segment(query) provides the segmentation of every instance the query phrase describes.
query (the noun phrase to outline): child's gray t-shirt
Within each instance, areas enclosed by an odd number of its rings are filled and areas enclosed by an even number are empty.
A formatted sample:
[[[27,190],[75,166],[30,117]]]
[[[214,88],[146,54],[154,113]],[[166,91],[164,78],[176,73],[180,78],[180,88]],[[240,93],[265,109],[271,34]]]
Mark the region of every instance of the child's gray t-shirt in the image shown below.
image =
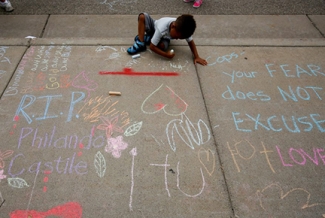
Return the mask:
[[[169,28],[172,22],[176,20],[176,18],[166,17],[165,17],[155,21],[155,32],[150,42],[156,46],[157,46],[161,39],[163,38],[172,39],[169,32]],[[189,42],[193,40],[192,36],[186,39],[187,42]]]

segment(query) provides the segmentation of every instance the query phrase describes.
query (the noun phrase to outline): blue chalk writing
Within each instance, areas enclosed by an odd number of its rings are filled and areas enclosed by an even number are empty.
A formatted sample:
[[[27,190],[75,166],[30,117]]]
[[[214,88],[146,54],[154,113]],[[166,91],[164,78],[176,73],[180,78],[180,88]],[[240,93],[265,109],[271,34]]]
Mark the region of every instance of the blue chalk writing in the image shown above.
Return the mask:
[[[234,91],[228,86],[227,85],[227,89],[222,95],[223,98],[229,100],[234,100],[238,99],[241,100],[249,99],[255,101],[259,100],[262,101],[270,101],[271,99],[271,97],[263,93],[263,91],[251,92],[250,92]]]
[[[311,100],[311,95],[309,91],[311,91],[311,93],[314,93],[319,100],[323,100],[317,91],[318,90],[323,90],[323,88],[314,86],[310,86],[302,87],[297,86],[295,92],[293,91],[291,86],[288,86],[288,92],[284,91],[283,89],[278,86],[279,87],[277,87],[284,101],[288,101],[287,97],[288,98],[296,102],[299,100],[297,99],[301,99],[306,101]],[[296,97],[298,96],[299,98]]]
[[[45,116],[36,118],[36,120],[42,120],[51,118],[55,118],[59,116],[57,115],[51,116],[47,116],[47,114],[51,100],[54,98],[60,98],[63,96],[61,95],[54,95],[50,96],[44,96],[38,97],[38,99],[45,98],[47,99],[46,108],[45,106],[44,115]]]
[[[231,83],[234,83],[236,77],[237,78],[255,78],[255,74],[257,74],[257,72],[247,72],[235,71],[233,70],[232,74],[231,74],[224,72],[222,73],[231,77]]]
[[[72,117],[73,112],[75,104],[79,102],[83,99],[84,99],[85,95],[85,93],[81,92],[72,92],[72,94],[70,106],[68,115],[67,122],[70,122]],[[75,99],[75,94],[80,94],[79,98]]]
[[[320,132],[325,132],[325,119],[322,119],[319,114],[310,114],[306,116],[294,116],[274,115],[267,117],[261,118],[260,113],[254,116],[247,114],[242,114],[238,112],[232,112],[233,120],[237,131],[248,132],[257,131],[262,129],[268,131],[280,132],[284,130],[292,133],[309,132],[314,129]]]
[[[316,65],[310,64],[307,65],[307,68],[304,69],[304,68],[296,64],[295,66],[287,65],[289,64],[284,64],[277,66],[274,64],[265,64],[265,66],[270,77],[274,77],[275,74],[279,75],[279,71],[286,77],[293,78],[293,77],[297,78],[301,78],[303,75],[308,76],[319,76],[317,75],[325,76],[325,75],[324,71],[323,73],[321,67]]]
[[[21,99],[21,100],[16,111],[13,121],[15,121],[15,117],[19,117],[21,115],[25,118],[28,123],[30,124],[34,121],[33,120],[34,115],[31,115],[32,111],[37,107],[37,110],[41,109],[40,108],[39,103],[37,106],[33,106],[36,101],[38,102],[42,99],[46,99],[46,103],[44,108],[44,112],[42,116],[35,118],[35,120],[40,120],[51,119],[59,117],[57,114],[48,115],[49,110],[51,105],[53,104],[52,101],[57,100],[61,100],[62,96],[63,95],[51,95],[41,96],[37,97],[33,95],[24,95]],[[67,122],[71,121],[75,105],[85,98],[85,93],[81,92],[72,92],[68,115],[67,116]],[[65,113],[61,112],[58,114],[62,115]],[[75,96],[80,95],[77,97]]]
[[[22,114],[25,118],[29,124],[32,123],[32,119],[31,118],[25,111],[26,108],[33,104],[36,99],[36,97],[32,95],[24,95],[21,100],[17,109],[14,117],[19,116],[21,112]],[[26,99],[27,99],[31,100],[25,105],[24,106]],[[15,119],[16,118],[13,118],[13,122]]]
[[[222,64],[220,63],[226,62],[230,63],[232,59],[237,58],[238,58],[238,53],[237,55],[234,51],[233,53],[219,57],[217,57],[215,62],[208,64],[208,66],[211,66],[216,64],[217,63]],[[206,58],[207,61],[210,57],[207,57],[209,58]],[[243,54],[242,52],[241,54]]]

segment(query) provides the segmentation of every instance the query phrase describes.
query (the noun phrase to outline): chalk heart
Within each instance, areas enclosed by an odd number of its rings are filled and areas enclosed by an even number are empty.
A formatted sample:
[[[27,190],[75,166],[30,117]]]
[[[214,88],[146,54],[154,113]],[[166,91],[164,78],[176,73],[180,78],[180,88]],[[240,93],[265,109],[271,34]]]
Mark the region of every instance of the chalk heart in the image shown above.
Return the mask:
[[[98,86],[98,84],[94,81],[89,78],[85,72],[81,72],[75,77],[72,83],[73,86],[79,88],[83,88],[91,90],[95,90]]]
[[[172,116],[178,116],[185,112],[187,108],[187,103],[183,100],[170,88],[169,87],[162,84],[162,85],[153,92],[146,98],[142,104],[141,108],[144,113],[149,114],[154,114],[159,112],[162,111],[166,114]]]
[[[207,172],[210,176],[212,175],[215,169],[215,156],[212,150],[209,149],[207,150],[203,148],[199,148],[201,149],[198,152],[198,156],[199,160]]]

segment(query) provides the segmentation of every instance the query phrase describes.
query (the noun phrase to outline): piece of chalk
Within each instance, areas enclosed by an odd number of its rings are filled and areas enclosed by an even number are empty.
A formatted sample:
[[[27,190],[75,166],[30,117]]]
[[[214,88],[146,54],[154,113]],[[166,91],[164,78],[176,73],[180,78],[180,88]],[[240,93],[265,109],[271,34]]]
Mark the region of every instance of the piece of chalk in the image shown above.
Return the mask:
[[[137,54],[132,56],[133,59],[141,57],[140,56],[140,54]]]
[[[109,95],[116,95],[120,96],[121,94],[121,92],[113,91],[109,91]]]

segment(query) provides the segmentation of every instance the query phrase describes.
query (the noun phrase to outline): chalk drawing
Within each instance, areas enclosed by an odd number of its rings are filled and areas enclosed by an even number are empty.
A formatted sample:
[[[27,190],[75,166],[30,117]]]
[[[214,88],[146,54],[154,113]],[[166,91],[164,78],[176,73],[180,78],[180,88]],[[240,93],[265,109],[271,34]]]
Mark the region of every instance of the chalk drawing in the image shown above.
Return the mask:
[[[6,54],[6,50],[10,48],[8,47],[0,46],[0,63],[2,63],[6,62],[10,64],[11,64],[11,62],[9,58],[4,56]]]
[[[171,148],[174,152],[176,151],[175,132],[176,132],[179,137],[186,145],[192,149],[194,149],[194,147],[193,143],[194,143],[199,146],[203,144],[204,144],[210,140],[211,136],[210,130],[208,126],[203,120],[199,119],[199,120],[196,125],[196,128],[194,125],[191,121],[185,114],[186,113],[182,113],[181,119],[174,119],[167,124],[166,131],[168,142]],[[203,132],[202,130],[202,126],[205,131]],[[205,133],[205,138],[203,134],[203,133]]]
[[[127,143],[123,141],[123,137],[121,136],[119,136],[115,138],[109,138],[107,141],[108,144],[107,145],[105,148],[105,150],[107,153],[111,153],[115,158],[120,158],[122,151],[126,149],[128,146],[128,144]]]
[[[158,140],[155,136],[151,134],[151,136],[159,146],[161,146],[161,144],[164,145],[166,144],[161,139],[160,142]],[[161,143],[160,143],[161,142]]]
[[[265,66],[268,72],[270,77],[274,77],[274,75],[279,76],[283,76],[283,75],[288,78],[299,78],[302,76],[300,75],[307,76],[311,77],[310,76],[314,77],[321,76],[325,76],[325,74],[320,66],[312,64],[306,64],[307,68],[303,68],[297,64],[293,65],[283,64],[276,66],[278,65],[272,64],[265,64]],[[280,68],[281,70],[278,69]]]
[[[29,187],[29,186],[25,180],[21,178],[8,178],[7,181],[8,181],[8,185],[9,185],[14,188],[22,188]]]
[[[6,46],[0,46],[0,57],[3,57],[7,50],[8,49],[10,48]]]
[[[4,172],[4,170],[0,170],[0,183],[1,181],[1,180],[6,178],[7,176],[3,174]]]
[[[81,143],[79,143],[79,146],[78,146],[80,150],[78,153],[78,156],[81,156],[82,154],[82,149],[84,149],[84,145]],[[91,135],[94,136],[95,127],[94,125],[91,131]]]
[[[291,86],[288,86],[288,92],[284,91],[283,89],[278,86],[277,87],[284,101],[288,101],[287,98],[287,97],[294,101],[294,102],[298,102],[300,98],[301,99],[305,101],[307,101],[315,99],[322,100],[321,94],[324,92],[322,91],[319,92],[315,90],[323,90],[323,88],[322,87],[312,86],[308,86],[302,87],[298,86],[295,88],[293,90]],[[290,93],[290,94],[288,93],[289,91]],[[297,97],[298,95],[298,99]]]
[[[142,122],[137,122],[130,126],[125,130],[124,135],[128,137],[128,136],[132,136],[138,133],[140,130],[142,126],[143,122],[141,121]]]
[[[47,183],[49,179],[48,176],[49,175],[51,174],[51,171],[44,171],[45,177],[44,175],[43,182],[46,184]],[[44,193],[47,192],[47,187],[45,184],[43,187],[43,191]]]
[[[171,166],[168,163],[168,153],[166,156],[165,163],[163,164],[149,164],[152,166],[159,166],[164,167],[165,172],[164,170],[165,187],[166,191],[167,191],[168,197],[171,197],[170,192],[168,187],[167,172],[167,167]]]
[[[215,156],[212,150],[209,149],[207,150],[203,148],[200,148],[198,152],[198,157],[200,162],[204,167],[206,171],[207,171],[210,176],[212,175],[215,169]],[[210,167],[210,171],[207,166],[209,163]],[[210,153],[211,155],[211,161],[210,158]],[[205,155],[205,157],[202,156]],[[212,164],[212,168],[211,166]]]
[[[271,97],[263,92],[263,91],[258,90],[250,91],[249,92],[237,90],[237,91],[227,85],[227,90],[222,93],[222,97],[225,99],[230,100],[244,100],[263,101],[270,101],[271,99]]]
[[[317,166],[321,164],[320,163],[319,159],[321,159],[323,163],[324,166],[325,164],[325,160],[324,149],[322,148],[313,148],[313,156],[312,154],[308,154],[308,152],[301,148],[298,149],[294,148],[289,148],[288,152],[284,152],[289,154],[286,156],[288,156],[289,161],[284,161],[284,156],[283,154],[278,146],[275,146],[278,154],[283,166],[288,167],[297,166],[304,166],[309,162],[306,160],[309,160],[314,164]]]
[[[74,78],[72,82],[72,86],[76,88],[86,89],[88,93],[88,98],[90,97],[90,93],[91,91],[95,91],[97,89],[98,85],[94,80],[89,79],[86,73],[85,72],[81,72]]]
[[[73,174],[75,173],[79,175],[83,175],[88,173],[87,166],[87,162],[76,160],[76,152],[74,152],[71,156],[66,158],[62,158],[62,156],[58,156],[55,160],[39,160],[33,163],[28,166],[28,157],[26,157],[21,153],[20,153],[13,157],[8,168],[8,175],[11,175],[11,177],[16,177],[24,173],[29,173],[33,174],[35,173],[39,173],[41,167],[45,167],[47,171],[59,173],[57,174]],[[23,165],[19,165],[20,170],[17,170],[17,173],[12,173],[12,168],[16,160],[20,159],[27,162]],[[102,138],[103,143],[99,146],[96,146],[97,148],[105,145],[104,144],[105,139]],[[87,136],[87,138],[91,138],[91,136]],[[88,149],[91,147],[87,148]]]
[[[180,174],[179,167],[180,161],[178,161],[177,166],[177,187],[185,196],[190,197],[196,197],[202,194],[204,189],[206,185],[205,180],[202,169],[201,167],[200,169],[202,180],[202,185],[201,189],[198,193],[193,195],[185,193],[180,187]],[[168,153],[166,156],[165,163],[163,164],[150,164],[150,166],[153,166],[164,167],[164,172],[165,186],[166,192],[167,190],[168,197],[171,197],[170,192],[168,186],[168,181],[167,174],[168,172],[167,167],[171,166],[168,163]],[[168,170],[174,174],[175,173],[172,169]]]
[[[134,180],[134,160],[136,155],[137,157],[137,151],[136,147],[132,149],[129,153],[132,157],[132,161],[131,174],[131,187],[130,194],[129,207],[130,211],[133,211],[132,205],[133,197]]]
[[[231,52],[233,53],[229,54],[219,57],[216,58],[215,62],[208,64],[208,66],[212,66],[218,63],[220,64],[226,62],[231,63],[232,58],[233,59],[237,59],[239,57],[238,54],[234,53],[236,52]],[[205,59],[208,61],[208,59],[212,58],[210,56]],[[243,52],[239,55],[243,55],[245,53]]]
[[[2,70],[0,70],[0,80],[6,73],[6,71]]]
[[[104,60],[110,60],[115,59],[120,57],[120,54],[116,52],[113,53],[108,56],[110,57]]]
[[[233,70],[232,74],[231,74],[224,72],[222,73],[231,77],[231,83],[234,83],[235,82],[235,78],[249,78],[251,79],[256,77],[257,72],[247,72],[237,71]]]
[[[99,52],[105,51],[107,48],[113,50],[114,52],[110,54],[108,58],[104,60],[113,60],[118,58],[121,57],[119,52],[118,51],[118,50],[113,47],[109,46],[100,46],[97,48],[96,49],[97,54]]]
[[[33,185],[29,199],[27,206],[26,213],[27,215],[27,212],[29,209],[31,202],[35,187],[36,183],[36,180],[38,176],[39,172],[38,170],[37,172],[34,179]]]
[[[272,183],[260,191],[261,190],[257,190],[256,194],[258,197],[260,204],[261,208],[266,211],[266,209],[263,203],[263,199],[262,198],[266,199],[268,195],[263,195],[263,193],[269,189],[270,189],[271,193],[273,190],[273,188],[275,188],[277,193],[280,195],[280,199],[283,200],[289,195],[294,192],[302,192],[306,194],[306,200],[305,202],[300,209],[304,209],[313,207],[318,206],[325,206],[325,203],[316,203],[310,204],[310,200],[311,196],[310,192],[303,188],[294,188],[285,193],[279,183]]]
[[[20,112],[29,124],[30,124],[35,120],[41,120],[57,118],[64,113],[57,113],[59,114],[49,116],[48,113],[50,106],[54,104],[55,103],[50,103],[63,97],[62,95],[51,95],[41,96],[37,97],[33,95],[25,95],[22,97],[14,117],[20,116]],[[36,117],[32,114],[29,114],[25,112],[26,108],[31,106],[36,101],[45,101],[41,99],[46,99],[46,104],[44,108],[44,114],[40,117]],[[71,121],[75,104],[81,101],[85,96],[86,95],[82,92],[72,92],[70,106],[66,121],[69,122]],[[75,98],[76,95],[81,95],[77,98]],[[78,118],[78,115],[75,116]],[[37,108],[39,109],[39,105]]]
[[[184,70],[182,69],[185,68],[188,63],[188,61],[185,61],[187,62],[183,65],[179,64],[170,63],[170,67],[176,69],[180,70],[180,71]]]
[[[1,63],[5,62],[9,62],[7,63],[11,64],[10,59],[6,57],[1,57],[4,59],[0,61]]]
[[[78,112],[78,114],[81,114],[85,121],[94,122],[100,121],[99,120],[101,116],[103,117],[108,116],[113,117],[114,113],[119,113],[119,112],[115,107],[118,103],[118,101],[112,99],[110,96],[100,95],[101,96],[92,97],[88,99],[87,100]],[[127,122],[126,126],[130,123],[126,120],[130,119],[128,117],[128,113],[123,111],[120,114],[122,118],[122,123]]]
[[[280,132],[286,130],[289,132],[296,133],[305,132],[309,132],[313,130],[317,130],[322,133],[325,132],[325,128],[320,124],[325,123],[325,119],[319,114],[309,114],[305,116],[298,117],[297,115],[288,116],[290,115],[272,115],[268,117],[261,117],[261,114],[253,115],[246,114],[244,115],[238,112],[232,112],[233,120],[237,131],[249,132],[256,131],[262,129],[269,131]],[[243,125],[243,123],[248,124],[254,124],[249,128],[240,128],[238,124]],[[273,123],[271,123],[275,120],[281,124],[278,125],[283,125],[283,127],[274,128]],[[242,120],[240,117],[246,116]],[[249,122],[252,120],[253,122]],[[247,117],[250,119],[245,118]]]
[[[10,150],[6,150],[8,151],[2,152],[0,150],[0,167],[1,169],[5,167],[5,164],[4,159],[5,159],[11,156],[14,152],[15,151]]]
[[[10,213],[10,218],[43,218],[50,217],[71,218],[81,218],[82,216],[82,208],[80,204],[76,202],[68,202],[68,203],[54,207],[51,209],[47,211],[43,212],[44,211],[28,210],[17,210]]]
[[[159,112],[162,111],[166,114],[172,116],[179,116],[185,112],[187,110],[188,104],[173,91],[170,87],[166,86],[166,89],[162,89],[163,85],[162,83],[158,88],[147,97],[142,104],[141,107],[142,112],[146,114],[154,114]],[[157,103],[161,106],[157,107],[157,104],[153,104],[148,103],[151,99],[155,100],[155,95],[159,94],[157,93],[159,92],[165,92],[167,93],[162,93],[162,95],[171,99],[167,102],[171,102],[175,105],[171,105],[164,103]],[[178,110],[174,112],[175,111],[168,111],[169,107],[171,107],[175,110],[176,107]],[[148,107],[152,109],[149,111],[146,109],[144,109]]]
[[[2,54],[2,55],[6,53],[6,50],[10,47],[4,46],[0,46],[0,54]]]
[[[135,72],[130,68],[124,68],[123,71],[111,71],[113,72],[105,71],[100,71],[99,74],[102,75],[116,75],[133,76],[178,76],[179,74],[175,72]]]
[[[104,177],[106,170],[106,162],[105,158],[100,151],[98,151],[95,156],[94,163],[96,171],[96,172],[100,178]]]
[[[239,141],[234,140],[235,143],[234,146],[236,150],[236,153],[232,153],[232,155],[236,154],[237,155],[242,158],[242,159],[247,160],[251,159],[254,155],[256,151],[255,147],[246,139],[244,141],[246,141],[249,146],[252,150],[251,154],[252,155],[245,157],[240,153],[238,149],[238,145],[240,145],[243,141],[243,140]],[[230,148],[229,143],[226,144],[228,144],[228,148]],[[244,150],[247,151],[247,149]],[[234,151],[232,150],[231,150],[232,152]]]
[[[115,118],[110,119],[106,117],[102,117],[101,115],[100,119],[101,119],[103,123],[97,126],[97,130],[98,129],[106,131],[106,136],[108,140],[112,135],[115,132],[123,133],[124,131],[117,125],[118,121],[118,116],[114,117]]]
[[[269,158],[268,153],[272,153],[274,151],[270,150],[267,150],[264,144],[264,142],[261,142],[263,149],[264,150],[259,152],[262,154],[264,153],[265,155],[265,157],[269,166],[273,173],[275,173],[275,171],[271,163]]]
[[[182,190],[181,189],[179,183],[179,166],[180,160],[177,165],[177,187],[185,196],[190,197],[196,197],[202,194],[203,191],[205,187],[205,180],[202,169],[201,167],[200,170],[202,178],[202,187],[199,193],[195,194],[196,195],[191,195],[186,193]]]
[[[230,152],[238,173],[241,172],[236,156],[238,156],[242,159],[246,161],[250,160],[254,157],[256,153],[256,148],[249,140],[245,139],[239,141],[235,140],[233,145],[234,149],[231,148],[229,142],[227,142],[227,146]],[[268,153],[272,153],[275,151],[269,150],[268,151],[265,145],[261,140],[261,144],[263,148],[264,149],[259,152],[261,154],[265,154],[265,157],[269,167],[274,174],[275,172],[275,171],[270,161]],[[245,153],[245,155],[243,154],[241,153]],[[245,151],[243,152],[240,151]]]
[[[33,46],[28,49],[28,50],[24,55],[21,60],[12,79],[13,83],[12,85],[7,87],[3,95],[6,96],[13,96],[19,93],[19,91],[21,79],[23,76],[26,70],[25,68],[27,64],[27,63],[33,55],[35,51],[35,47]]]
[[[113,51],[117,51],[118,50],[113,47],[109,46],[100,46],[98,47],[97,47],[95,51],[98,53],[99,53],[106,50],[107,48],[113,50]]]
[[[136,65],[140,63],[141,63],[141,59],[132,59],[128,61],[125,66],[128,68],[130,68],[134,65]]]

